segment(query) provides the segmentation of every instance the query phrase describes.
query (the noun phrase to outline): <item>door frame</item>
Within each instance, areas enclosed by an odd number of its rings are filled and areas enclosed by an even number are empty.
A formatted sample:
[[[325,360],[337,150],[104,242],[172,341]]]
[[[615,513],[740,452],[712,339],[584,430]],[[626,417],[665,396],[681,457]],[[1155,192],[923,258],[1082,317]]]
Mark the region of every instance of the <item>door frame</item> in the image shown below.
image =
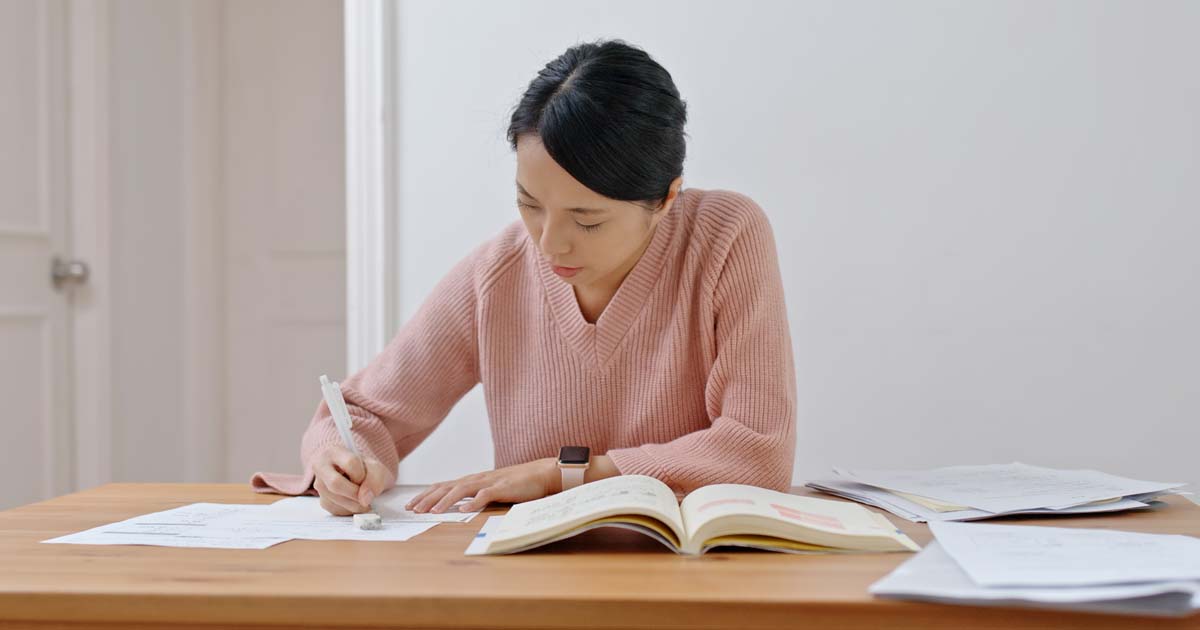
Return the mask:
[[[74,422],[74,454],[59,453],[74,460],[74,488],[83,490],[112,480],[112,415],[110,265],[112,213],[110,187],[109,89],[110,67],[110,4],[106,1],[70,0],[67,5],[68,168],[67,191],[69,206],[68,253],[89,263],[89,280],[70,295],[69,324],[72,353],[69,390],[72,394],[69,416]]]
[[[396,330],[399,310],[398,195],[399,163],[397,10],[396,3],[385,0],[357,0],[344,3],[345,94],[346,127],[347,295],[347,374],[366,366],[384,347]]]

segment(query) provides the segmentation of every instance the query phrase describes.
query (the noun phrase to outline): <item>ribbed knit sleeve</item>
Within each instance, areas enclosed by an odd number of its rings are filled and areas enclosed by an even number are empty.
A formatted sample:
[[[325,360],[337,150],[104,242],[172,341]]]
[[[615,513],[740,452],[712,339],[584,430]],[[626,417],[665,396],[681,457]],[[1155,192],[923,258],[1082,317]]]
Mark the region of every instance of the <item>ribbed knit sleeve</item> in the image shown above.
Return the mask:
[[[734,220],[714,224],[714,240],[728,244],[723,264],[710,266],[709,282],[714,320],[716,357],[705,383],[705,406],[712,425],[665,443],[609,450],[608,454],[622,474],[644,474],[659,478],[682,494],[707,484],[742,483],[785,491],[790,488],[795,447],[796,405],[795,374],[782,284],[771,227],[763,211],[749,199],[741,196]]]
[[[398,462],[418,446],[444,419],[457,401],[479,382],[476,310],[480,260],[488,250],[485,244],[460,261],[437,285],[412,318],[405,323],[383,351],[366,366],[340,384],[353,422],[353,434],[360,451],[378,459],[393,475],[386,485],[393,486]],[[256,491],[290,494],[313,493],[313,463],[317,455],[330,444],[342,444],[326,403],[321,401],[302,439],[301,456],[304,472],[301,476],[258,472],[250,481]]]

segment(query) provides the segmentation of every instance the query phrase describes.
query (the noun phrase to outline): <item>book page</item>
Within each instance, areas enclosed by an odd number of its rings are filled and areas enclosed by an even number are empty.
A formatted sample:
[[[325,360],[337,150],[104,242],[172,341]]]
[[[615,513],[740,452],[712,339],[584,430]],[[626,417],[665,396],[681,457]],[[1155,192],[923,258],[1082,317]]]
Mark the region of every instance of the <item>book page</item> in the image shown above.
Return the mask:
[[[499,530],[492,537],[493,542],[533,537],[540,533],[557,532],[596,519],[623,514],[640,514],[659,518],[682,537],[683,528],[675,495],[667,485],[652,477],[637,475],[622,475],[588,483],[569,490],[540,499],[515,505],[510,509]]]
[[[751,486],[734,484],[719,484],[700,488],[688,495],[680,506],[687,536],[694,545],[705,542],[695,538],[700,530],[717,519],[728,517],[761,517],[839,536],[879,536],[907,540],[888,520],[854,503],[798,496]]]

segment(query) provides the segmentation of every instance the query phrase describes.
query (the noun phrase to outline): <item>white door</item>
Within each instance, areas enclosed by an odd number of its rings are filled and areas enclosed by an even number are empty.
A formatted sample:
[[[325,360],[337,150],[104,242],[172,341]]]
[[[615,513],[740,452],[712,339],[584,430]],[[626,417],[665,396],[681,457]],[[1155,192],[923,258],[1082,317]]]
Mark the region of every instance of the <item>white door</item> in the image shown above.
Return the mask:
[[[66,256],[67,214],[66,176],[65,7],[60,1],[0,0],[0,411],[3,451],[0,467],[0,509],[38,500],[68,491],[72,484],[69,348],[68,328],[70,281],[57,290],[52,281],[52,262],[56,256]]]

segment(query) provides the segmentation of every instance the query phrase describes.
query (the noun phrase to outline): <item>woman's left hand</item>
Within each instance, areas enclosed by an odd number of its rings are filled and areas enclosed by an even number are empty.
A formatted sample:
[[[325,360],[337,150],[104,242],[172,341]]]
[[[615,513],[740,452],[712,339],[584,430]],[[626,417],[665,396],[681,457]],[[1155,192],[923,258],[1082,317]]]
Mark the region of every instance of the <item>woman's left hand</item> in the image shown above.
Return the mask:
[[[419,513],[429,512],[442,513],[463,498],[475,497],[460,506],[459,510],[465,512],[482,510],[490,502],[521,502],[538,499],[559,491],[561,480],[556,458],[544,458],[530,462],[466,476],[456,480],[436,483],[418,494],[406,505],[406,509]]]

